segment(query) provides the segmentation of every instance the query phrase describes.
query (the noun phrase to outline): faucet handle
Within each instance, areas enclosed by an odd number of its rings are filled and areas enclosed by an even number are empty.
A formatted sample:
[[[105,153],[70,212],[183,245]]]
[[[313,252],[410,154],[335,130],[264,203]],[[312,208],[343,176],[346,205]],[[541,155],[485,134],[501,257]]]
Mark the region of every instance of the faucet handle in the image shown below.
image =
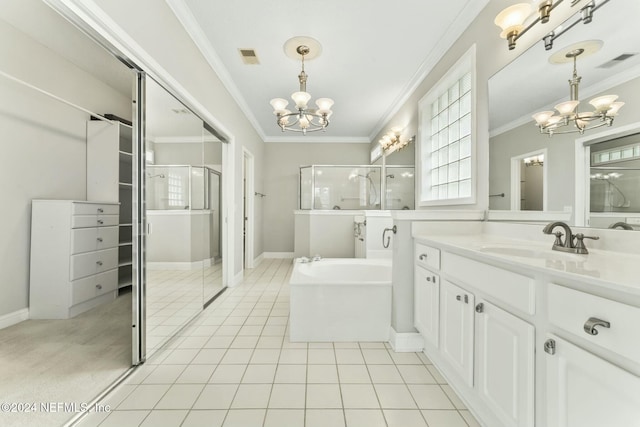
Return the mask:
[[[554,234],[556,238],[554,244],[554,246],[563,246],[563,242],[562,242],[561,238],[564,234],[562,232],[558,231],[554,233]]]
[[[583,241],[585,238],[595,240],[599,240],[599,236],[586,236],[582,233],[578,233],[575,235],[576,241],[576,246],[575,244],[576,252],[576,253],[583,254],[587,254],[588,252],[586,247],[585,246]]]
[[[597,236],[587,236],[582,233],[578,233],[574,236],[580,241],[581,241],[586,238],[586,239],[599,240],[599,237]]]

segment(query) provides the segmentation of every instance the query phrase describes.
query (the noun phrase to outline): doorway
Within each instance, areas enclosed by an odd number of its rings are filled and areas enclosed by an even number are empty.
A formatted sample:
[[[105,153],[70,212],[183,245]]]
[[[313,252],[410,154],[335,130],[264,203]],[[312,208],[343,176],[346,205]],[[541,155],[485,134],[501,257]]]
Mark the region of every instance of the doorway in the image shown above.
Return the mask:
[[[547,160],[547,148],[519,155],[511,158],[511,210],[524,211],[547,211],[547,175],[548,165],[544,165]]]

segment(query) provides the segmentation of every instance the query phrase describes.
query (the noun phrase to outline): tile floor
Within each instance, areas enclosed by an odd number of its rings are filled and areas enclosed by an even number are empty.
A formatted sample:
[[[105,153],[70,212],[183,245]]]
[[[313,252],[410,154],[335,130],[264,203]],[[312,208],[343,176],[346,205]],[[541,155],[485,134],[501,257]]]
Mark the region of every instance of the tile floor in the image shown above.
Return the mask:
[[[242,284],[228,290],[175,337],[166,344],[101,403],[111,405],[110,413],[91,413],[80,422],[81,427],[139,426],[281,427],[474,427],[479,425],[426,357],[419,353],[395,353],[388,344],[379,342],[291,343],[288,338],[289,291],[288,282],[292,267],[291,259],[264,260],[256,269],[246,271]]]

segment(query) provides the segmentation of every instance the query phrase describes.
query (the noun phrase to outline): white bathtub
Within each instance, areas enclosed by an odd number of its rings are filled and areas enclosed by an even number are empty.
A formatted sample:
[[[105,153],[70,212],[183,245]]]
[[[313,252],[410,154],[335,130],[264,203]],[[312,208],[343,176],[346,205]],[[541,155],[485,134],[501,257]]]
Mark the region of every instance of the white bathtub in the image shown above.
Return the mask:
[[[383,259],[355,259],[338,258],[334,259],[324,259],[310,263],[301,263],[296,259],[290,282],[290,341],[310,342],[331,341],[387,341],[389,337],[391,314],[391,260]]]

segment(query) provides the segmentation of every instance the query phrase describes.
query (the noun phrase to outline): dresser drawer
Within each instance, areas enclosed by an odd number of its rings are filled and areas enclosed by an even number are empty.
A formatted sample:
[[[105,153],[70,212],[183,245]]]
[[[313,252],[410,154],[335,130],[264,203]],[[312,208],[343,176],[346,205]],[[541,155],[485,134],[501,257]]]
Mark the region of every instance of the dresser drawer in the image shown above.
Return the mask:
[[[71,305],[75,305],[89,300],[109,292],[113,292],[117,289],[118,275],[117,269],[113,269],[99,274],[74,281],[71,284]]]
[[[420,243],[415,243],[415,261],[417,265],[433,269],[440,269],[440,250]]]
[[[578,336],[590,342],[612,351],[637,362],[640,361],[640,341],[638,337],[638,325],[640,325],[640,308],[632,306],[551,283],[548,289],[548,313],[550,323],[570,333]],[[594,318],[609,322],[609,327],[596,326],[597,335],[588,334],[585,330],[585,324],[590,318]]]
[[[119,212],[119,204],[108,204],[86,203],[76,203],[78,202],[72,204],[72,215],[117,215]]]
[[[535,283],[534,279],[520,274],[447,252],[442,255],[442,271],[447,273],[451,277],[477,288],[495,300],[502,301],[508,305],[531,315],[535,314]]]
[[[104,227],[110,226],[114,226],[118,225],[119,221],[119,215],[103,215],[99,216],[93,215],[74,215],[72,218],[72,228]]]
[[[70,277],[71,281],[84,277],[112,269],[116,268],[118,264],[118,248],[112,248],[110,249],[79,254],[71,256],[70,267]]]
[[[75,254],[99,250],[111,248],[118,246],[118,227],[97,227],[93,228],[85,228],[73,229],[71,232],[71,254]]]

